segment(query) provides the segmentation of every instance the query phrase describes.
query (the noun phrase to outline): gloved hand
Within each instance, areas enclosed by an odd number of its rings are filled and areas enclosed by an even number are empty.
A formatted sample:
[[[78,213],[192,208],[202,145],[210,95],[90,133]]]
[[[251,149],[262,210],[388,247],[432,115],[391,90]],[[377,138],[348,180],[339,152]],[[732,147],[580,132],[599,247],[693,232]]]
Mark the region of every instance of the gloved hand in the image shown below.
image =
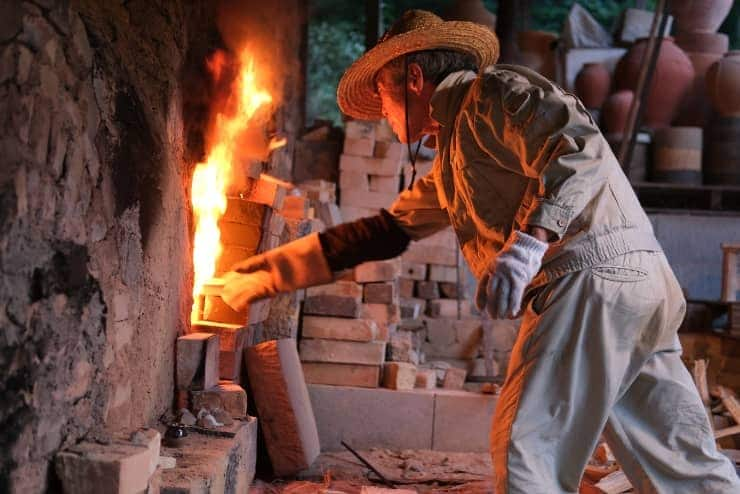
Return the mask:
[[[548,248],[548,244],[520,231],[515,230],[500,252],[493,261],[488,273],[483,276],[479,282],[476,293],[476,304],[479,310],[486,309],[492,318],[499,319],[517,317],[521,310],[521,304],[525,288],[529,285],[539,271],[544,255]]]
[[[301,288],[333,282],[333,275],[322,250],[318,234],[312,234],[261,254],[249,258],[233,266],[230,271],[223,275],[224,284],[221,295],[222,300],[238,312],[250,303],[257,300],[274,296],[279,293],[291,291]]]

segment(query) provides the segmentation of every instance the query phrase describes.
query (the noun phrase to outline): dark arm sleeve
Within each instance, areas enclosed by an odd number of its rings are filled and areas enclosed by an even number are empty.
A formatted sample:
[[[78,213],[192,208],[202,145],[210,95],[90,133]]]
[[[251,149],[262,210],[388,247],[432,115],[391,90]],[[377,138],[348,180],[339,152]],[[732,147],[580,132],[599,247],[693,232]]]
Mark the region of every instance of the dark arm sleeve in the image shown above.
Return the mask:
[[[397,224],[390,213],[382,209],[378,215],[357,220],[330,228],[318,235],[324,255],[332,271],[339,271],[353,267],[364,262],[393,258],[405,251],[411,239]]]

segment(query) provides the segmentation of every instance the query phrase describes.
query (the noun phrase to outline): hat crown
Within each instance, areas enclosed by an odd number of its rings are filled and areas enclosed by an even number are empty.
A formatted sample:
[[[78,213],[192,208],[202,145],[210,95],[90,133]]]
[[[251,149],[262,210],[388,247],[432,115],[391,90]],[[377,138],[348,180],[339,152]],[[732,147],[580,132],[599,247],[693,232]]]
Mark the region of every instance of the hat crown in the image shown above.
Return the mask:
[[[430,12],[422,10],[408,10],[384,33],[379,42],[383,42],[390,38],[401,34],[419,29],[428,28],[441,24],[444,22],[441,18]]]

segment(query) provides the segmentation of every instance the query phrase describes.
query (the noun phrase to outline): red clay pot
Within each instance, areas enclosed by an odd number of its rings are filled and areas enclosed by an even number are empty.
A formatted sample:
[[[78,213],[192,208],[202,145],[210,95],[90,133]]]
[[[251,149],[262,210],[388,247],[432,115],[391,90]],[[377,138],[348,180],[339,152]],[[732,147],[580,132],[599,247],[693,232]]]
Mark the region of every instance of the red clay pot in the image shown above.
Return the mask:
[[[724,117],[740,117],[740,50],[735,50],[729,52],[722,58],[713,64],[708,70],[706,76],[706,85],[708,93],[712,106],[717,113]]]
[[[727,34],[721,33],[695,32],[680,32],[676,34],[675,41],[678,46],[687,53],[710,53],[722,55],[728,51],[729,45],[729,38]]]
[[[575,87],[576,93],[588,109],[600,109],[609,94],[611,83],[611,75],[607,68],[601,63],[586,63],[578,74],[575,81]]]
[[[694,79],[694,69],[689,58],[674,42],[672,38],[664,38],[661,44],[660,51],[653,76],[644,116],[644,123],[648,126],[655,129],[670,126],[679,106],[684,99]],[[644,59],[647,46],[647,37],[637,41],[620,60],[616,68],[615,74],[617,89],[625,89],[636,90],[641,66],[648,61]]]
[[[733,0],[670,0],[670,6],[671,12],[675,17],[678,30],[691,32],[693,31],[716,32],[728,14],[733,4]]]
[[[723,56],[722,55],[713,53],[703,53],[687,52],[687,55],[690,59],[695,70],[695,76],[690,88],[685,97],[674,120],[674,125],[681,126],[689,126],[704,127],[708,121],[711,111],[711,107],[707,93],[705,77],[710,66]]]
[[[634,92],[631,90],[621,90],[609,95],[603,105],[602,112],[602,122],[604,127],[609,134],[623,134],[627,123],[630,107],[634,98]]]

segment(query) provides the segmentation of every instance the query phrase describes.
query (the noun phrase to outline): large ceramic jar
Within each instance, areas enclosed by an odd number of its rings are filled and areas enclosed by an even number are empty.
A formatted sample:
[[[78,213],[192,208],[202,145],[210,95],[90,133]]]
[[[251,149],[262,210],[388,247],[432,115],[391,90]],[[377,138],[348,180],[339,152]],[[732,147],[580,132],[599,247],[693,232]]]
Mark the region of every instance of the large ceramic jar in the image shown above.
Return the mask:
[[[670,4],[671,12],[674,16],[676,20],[678,30],[683,31],[693,31],[716,32],[728,14],[733,4],[733,0],[671,0]]]
[[[556,66],[555,49],[558,38],[558,34],[546,31],[529,30],[524,30],[517,33],[517,41],[522,57],[522,64],[528,66],[542,75],[550,79],[555,79]]]
[[[482,0],[455,0],[443,16],[447,20],[456,20],[469,21],[484,25],[495,31],[497,17],[484,6]]]
[[[576,93],[588,109],[600,109],[609,94],[611,83],[611,75],[607,68],[601,63],[586,63],[578,74],[575,81],[575,87]]]
[[[689,58],[674,42],[672,38],[664,38],[661,43],[660,51],[655,68],[644,114],[644,123],[648,126],[655,129],[670,126],[679,106],[684,99],[691,86],[695,75],[693,66]],[[620,60],[616,68],[615,75],[617,89],[628,89],[635,91],[638,83],[640,71],[644,63],[648,62],[645,56],[648,43],[648,38],[642,38],[636,42]]]
[[[735,50],[729,52],[722,58],[713,64],[708,70],[706,76],[706,84],[708,95],[714,109],[719,115],[727,117],[736,117],[740,116],[740,50]]]
[[[611,94],[606,100],[602,109],[602,118],[603,126],[609,134],[619,135],[623,134],[626,126],[630,108],[634,98],[634,92],[630,90],[622,90]]]

